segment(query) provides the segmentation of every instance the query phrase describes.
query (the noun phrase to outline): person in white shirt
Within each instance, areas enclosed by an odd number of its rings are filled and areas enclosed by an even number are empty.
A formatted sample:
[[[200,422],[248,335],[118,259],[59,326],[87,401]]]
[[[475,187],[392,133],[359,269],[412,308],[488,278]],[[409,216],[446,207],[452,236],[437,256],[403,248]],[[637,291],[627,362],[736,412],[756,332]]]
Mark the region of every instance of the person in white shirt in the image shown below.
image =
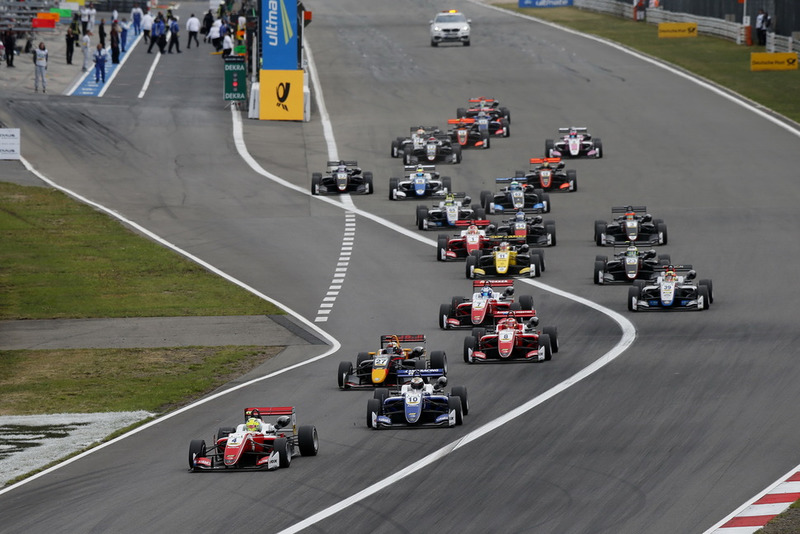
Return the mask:
[[[149,43],[152,27],[155,19],[149,11],[143,16],[141,25],[144,36],[144,42]]]
[[[46,93],[46,73],[48,58],[48,52],[44,42],[40,42],[38,48],[34,51],[33,60],[35,67],[35,92],[38,92],[39,83],[41,82],[43,93]]]
[[[233,40],[231,36],[231,32],[227,31],[223,39],[222,50],[222,56],[227,57],[231,55],[233,51]]]
[[[89,16],[89,8],[85,6],[81,6],[80,11],[81,30],[82,36],[86,34],[88,30]]]
[[[134,35],[137,36],[141,33],[142,29],[142,20],[144,15],[143,11],[138,4],[131,10],[131,17],[134,30]]]
[[[217,52],[218,52],[222,49],[221,42],[220,28],[221,28],[221,19],[216,19],[213,23],[209,30],[208,37]]]
[[[89,20],[88,29],[93,31],[94,27],[96,18],[97,11],[95,7],[94,8],[94,4],[90,3],[88,11],[89,16]]]
[[[197,35],[200,29],[200,22],[193,12],[190,17],[186,23],[186,29],[188,34],[187,49],[191,48],[191,41],[194,40],[197,47],[199,47],[199,43]]]
[[[83,61],[82,72],[86,72],[88,70],[90,54],[90,51],[89,51],[91,44],[90,36],[92,35],[92,31],[88,31],[81,37],[81,52],[82,50],[84,60]]]

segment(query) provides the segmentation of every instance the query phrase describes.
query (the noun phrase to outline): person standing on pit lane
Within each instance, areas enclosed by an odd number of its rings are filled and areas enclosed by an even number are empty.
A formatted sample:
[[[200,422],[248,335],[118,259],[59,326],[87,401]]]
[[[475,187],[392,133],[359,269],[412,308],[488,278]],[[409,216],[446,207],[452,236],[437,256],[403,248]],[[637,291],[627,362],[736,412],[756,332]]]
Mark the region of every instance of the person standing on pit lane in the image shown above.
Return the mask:
[[[110,33],[110,37],[111,59],[113,64],[119,64],[120,56],[120,40],[117,23],[112,23]]]
[[[231,56],[233,49],[233,41],[230,30],[227,30],[223,39],[222,50],[222,54],[223,58]]]
[[[199,43],[197,35],[200,29],[200,22],[198,18],[192,13],[190,17],[186,23],[186,30],[188,34],[187,49],[190,49],[193,38],[197,46],[199,49]]]
[[[105,23],[104,17],[103,19],[102,17],[98,28],[99,43],[105,48],[106,45],[105,40],[106,36]]]
[[[15,32],[11,30],[7,30],[4,35],[3,42],[5,49],[6,61],[7,67],[14,67],[13,63],[15,54],[16,44],[16,36]]]
[[[100,83],[101,78],[103,85],[105,82],[105,66],[107,58],[107,54],[104,48],[98,43],[96,50],[93,56],[95,64],[95,83]]]
[[[146,45],[150,40],[151,31],[155,20],[152,14],[148,11],[142,18],[142,29],[144,36],[144,41]]]
[[[214,22],[214,17],[210,8],[205,15],[203,21],[203,25],[204,43],[209,41],[209,36],[210,30]]]
[[[120,49],[122,53],[126,52],[126,48],[128,35],[128,32],[130,28],[130,24],[124,16],[119,24],[120,32]]]
[[[88,29],[93,32],[95,26],[96,18],[97,11],[93,3],[90,3],[88,11],[89,17]]]
[[[134,32],[134,35],[137,36],[141,33],[142,29],[142,19],[144,15],[143,11],[137,3],[131,11],[131,15]]]
[[[172,53],[173,45],[176,49],[177,53],[181,53],[179,45],[179,25],[177,19],[173,16],[170,20],[169,28],[170,30],[170,37],[169,42],[168,53]]]
[[[88,70],[90,53],[91,39],[92,31],[87,31],[81,39],[81,49],[83,56],[83,61],[82,72],[86,72]]]
[[[216,52],[221,51],[222,47],[221,41],[222,37],[220,33],[221,21],[218,19],[213,22],[213,23],[209,30],[208,38],[214,47]]]
[[[72,27],[68,27],[65,39],[66,41],[66,60],[67,64],[71,65],[74,52],[74,48],[75,44],[78,40],[78,36],[74,34]]]
[[[148,48],[147,53],[152,53],[152,49],[154,45],[157,45],[161,53],[164,53],[164,51],[160,41],[165,32],[165,25],[160,15],[159,15],[152,24],[152,28],[150,34],[150,43]]]
[[[81,31],[82,35],[85,35],[89,29],[88,25],[89,23],[89,9],[86,5],[82,5],[80,9],[80,15]]]
[[[34,51],[33,60],[35,67],[35,92],[38,92],[40,81],[43,89],[43,93],[46,93],[46,72],[48,60],[48,52],[44,42],[40,42],[38,48]]]

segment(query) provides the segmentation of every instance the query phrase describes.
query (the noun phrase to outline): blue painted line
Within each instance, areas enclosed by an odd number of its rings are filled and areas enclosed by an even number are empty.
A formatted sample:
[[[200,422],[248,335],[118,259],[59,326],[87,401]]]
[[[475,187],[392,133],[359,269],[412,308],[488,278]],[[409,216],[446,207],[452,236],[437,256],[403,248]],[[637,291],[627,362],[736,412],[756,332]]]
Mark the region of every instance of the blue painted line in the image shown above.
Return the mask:
[[[111,52],[110,46],[105,49],[109,58],[106,63],[105,74],[105,82],[95,82],[95,69],[93,65],[83,74],[78,83],[69,94],[71,96],[87,96],[100,97],[116,75],[117,71],[122,67],[127,59],[128,54],[130,54],[142,38],[143,34],[137,36],[133,35],[133,31],[129,29],[125,45],[125,52],[120,51],[120,60],[118,64],[114,64],[110,62]]]

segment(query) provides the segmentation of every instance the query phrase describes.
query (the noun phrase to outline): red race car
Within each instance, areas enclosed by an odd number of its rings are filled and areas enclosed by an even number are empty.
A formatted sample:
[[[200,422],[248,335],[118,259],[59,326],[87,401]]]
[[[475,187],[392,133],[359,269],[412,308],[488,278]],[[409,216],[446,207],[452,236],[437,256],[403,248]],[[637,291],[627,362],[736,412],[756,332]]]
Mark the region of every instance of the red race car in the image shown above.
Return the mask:
[[[529,295],[522,295],[516,303],[512,297],[514,292],[513,280],[509,279],[496,280],[473,281],[473,295],[471,301],[461,297],[453,297],[450,304],[441,304],[439,312],[439,327],[443,329],[488,325],[493,326],[499,317],[506,317],[505,312],[512,311],[522,311],[531,312],[535,316],[533,309],[533,297]]]
[[[546,361],[551,360],[552,354],[558,352],[558,342],[557,329],[553,327],[544,327],[541,332],[535,329],[538,324],[538,319],[535,315],[535,311],[510,311],[497,313],[497,317],[504,316],[493,330],[486,330],[482,328],[474,328],[471,336],[467,336],[464,341],[464,359],[467,363],[516,360],[521,361]],[[524,318],[528,318],[526,322],[517,321]]]
[[[571,169],[565,170],[565,164],[560,157],[547,157],[543,158],[530,158],[531,169],[527,173],[523,171],[516,171],[516,176],[520,178],[524,177],[527,185],[531,185],[536,188],[540,188],[546,191],[565,191],[572,192],[577,191],[578,186],[577,177],[577,172]]]
[[[463,259],[470,255],[473,251],[484,250],[490,250],[499,243],[500,239],[508,237],[506,236],[488,236],[483,228],[491,223],[487,218],[482,220],[459,220],[454,224],[458,227],[468,227],[456,235],[451,237],[446,234],[439,234],[437,241],[437,261],[445,261],[455,259]]]
[[[293,456],[314,456],[318,453],[319,443],[316,427],[311,425],[297,427],[294,407],[249,407],[244,409],[245,422],[235,427],[220,427],[210,446],[203,440],[192,440],[189,449],[189,471],[236,469],[261,469],[272,470],[282,467],[289,467]],[[263,417],[276,417],[273,423],[266,422]]]

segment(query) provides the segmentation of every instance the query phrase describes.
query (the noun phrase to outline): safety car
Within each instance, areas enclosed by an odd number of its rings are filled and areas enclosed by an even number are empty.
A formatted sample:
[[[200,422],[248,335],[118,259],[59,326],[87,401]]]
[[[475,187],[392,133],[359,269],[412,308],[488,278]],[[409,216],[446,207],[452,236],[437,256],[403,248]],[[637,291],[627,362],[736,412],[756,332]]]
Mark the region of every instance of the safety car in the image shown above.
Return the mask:
[[[463,417],[469,413],[468,394],[465,386],[454,386],[448,395],[444,389],[447,384],[447,377],[441,376],[431,383],[432,373],[424,377],[422,372],[415,372],[409,382],[394,390],[379,388],[375,390],[373,398],[368,400],[367,405],[366,422],[368,427],[375,429],[398,427],[452,427],[463,424]]]
[[[609,223],[603,220],[595,220],[594,238],[597,246],[626,244],[630,242],[636,245],[650,246],[659,245],[666,245],[668,241],[667,224],[661,219],[655,219],[648,213],[646,206],[626,206],[612,207],[612,214],[619,214]]]
[[[533,311],[529,312],[509,311],[497,315],[506,315],[498,323],[494,329],[474,328],[472,334],[464,338],[463,357],[466,363],[508,361],[515,360],[540,362],[551,360],[553,354],[558,352],[559,348],[557,328],[553,326],[544,327],[541,331],[536,329],[540,321]]]
[[[521,295],[516,302],[513,297],[514,291],[513,280],[509,279],[473,281],[473,294],[470,300],[460,296],[452,297],[451,302],[440,305],[438,318],[439,328],[444,329],[493,325],[497,322],[497,312],[526,310],[527,311],[533,310],[534,301],[532,295]]]
[[[474,209],[470,206],[471,198],[463,193],[447,193],[445,199],[429,208],[423,205],[418,205],[416,211],[416,225],[419,230],[428,230],[441,227],[454,227],[463,225],[464,221],[469,221],[470,224],[485,226],[491,222],[486,219],[485,211],[481,208]]]
[[[666,310],[707,310],[713,302],[713,285],[711,279],[705,279],[695,282],[696,272],[691,265],[684,265],[676,266],[671,265],[663,267],[662,273],[650,281],[635,281],[628,291],[627,305],[630,311]]]
[[[431,351],[429,359],[424,344],[426,340],[424,335],[419,334],[407,335],[387,334],[380,337],[380,348],[373,352],[358,352],[355,365],[349,361],[340,362],[337,372],[337,381],[340,389],[363,388],[372,388],[377,386],[398,385],[410,379],[408,375],[400,371],[435,369],[439,370],[443,376],[447,374],[447,363],[445,351]],[[412,348],[402,347],[400,343],[413,343],[417,345]]]
[[[344,193],[351,192],[362,194],[370,194],[374,192],[372,172],[368,171],[363,172],[356,161],[338,160],[340,161],[327,161],[327,173],[312,173],[311,182],[311,195]]]
[[[432,196],[443,196],[448,192],[452,191],[452,179],[448,176],[441,176],[436,170],[434,165],[412,165],[404,167],[405,175],[403,179],[392,177],[389,181],[389,196],[390,200],[401,200],[411,198],[418,198]]]
[[[289,407],[248,407],[244,409],[245,422],[234,427],[220,427],[210,443],[203,440],[192,440],[189,447],[189,469],[193,471],[239,469],[258,469],[271,470],[290,466],[293,456],[315,456],[319,448],[319,441],[316,427],[312,425],[297,426],[295,408]],[[264,419],[268,417],[272,418],[272,424]]]
[[[601,158],[603,154],[602,142],[600,138],[592,138],[586,127],[569,127],[565,128],[559,128],[560,137],[556,139],[546,139],[545,144],[545,157],[568,157],[573,158],[585,156],[595,158]]]
[[[436,47],[440,43],[445,43],[450,42],[461,43],[465,46],[470,46],[470,28],[471,21],[457,10],[453,9],[437,13],[433,19],[429,21],[430,27],[430,43],[432,47]]]

